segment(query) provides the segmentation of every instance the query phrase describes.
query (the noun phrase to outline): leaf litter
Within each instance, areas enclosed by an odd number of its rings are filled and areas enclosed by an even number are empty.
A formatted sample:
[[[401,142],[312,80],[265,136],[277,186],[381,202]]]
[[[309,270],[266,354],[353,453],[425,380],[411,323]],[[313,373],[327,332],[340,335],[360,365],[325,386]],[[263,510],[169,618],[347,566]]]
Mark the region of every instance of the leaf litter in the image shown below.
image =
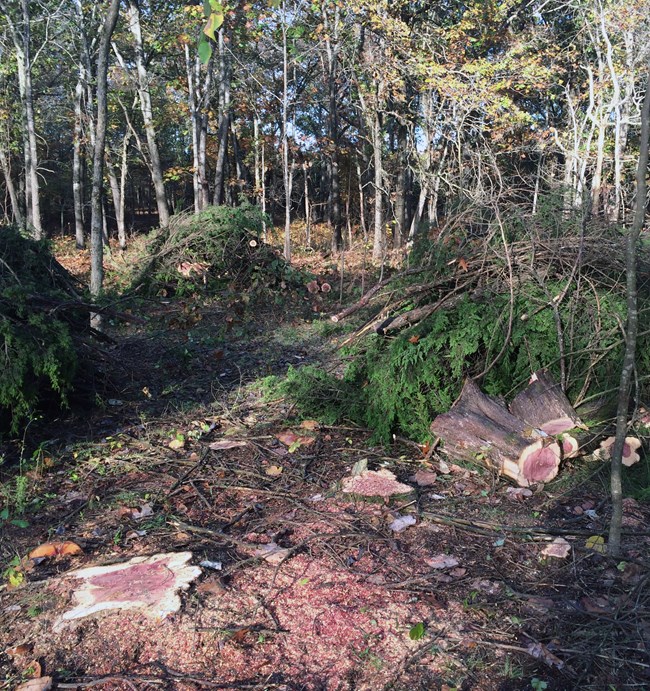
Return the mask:
[[[433,470],[408,460],[410,448],[374,449],[365,432],[291,421],[283,403],[273,409],[241,385],[242,371],[268,371],[270,356],[284,367],[291,362],[285,345],[274,354],[258,324],[235,346],[219,346],[228,356],[204,360],[199,349],[189,354],[205,365],[183,370],[160,338],[149,341],[146,352],[136,334],[120,355],[132,363],[135,380],[120,392],[121,407],[109,412],[101,448],[104,467],[83,463],[79,481],[51,471],[40,480],[40,490],[62,498],[26,530],[7,526],[14,549],[25,555],[61,525],[60,539],[83,547],[72,563],[57,552],[25,571],[24,585],[0,591],[0,647],[5,650],[29,644],[31,658],[81,684],[115,676],[105,688],[125,689],[145,678],[166,689],[185,689],[207,684],[295,689],[527,688],[532,677],[548,680],[551,688],[573,688],[576,672],[586,679],[607,679],[603,659],[591,656],[593,633],[613,604],[634,615],[635,628],[619,629],[629,640],[650,626],[639,586],[644,580],[631,562],[604,575],[600,539],[608,513],[600,507],[596,516],[563,511],[543,513],[554,501],[551,489],[531,495],[495,491],[491,479],[440,459]],[[144,564],[155,555],[191,553],[183,568],[204,570],[177,596],[181,607],[161,620],[140,609],[109,608],[71,620],[57,634],[53,625],[75,606],[73,575],[97,565]],[[540,548],[523,529],[545,525],[591,530],[569,544],[582,559],[539,559]],[[161,372],[175,377],[176,393],[204,409],[170,414],[158,395],[170,382],[157,383]],[[225,399],[220,417],[208,396],[215,376],[236,395]],[[513,656],[523,671],[520,685],[504,676],[504,653]],[[218,307],[206,307],[196,328],[207,331],[224,316]],[[384,503],[364,502],[362,493],[341,490],[364,480]],[[647,525],[647,506],[627,503],[625,519]],[[17,678],[19,667],[6,655],[0,665],[6,679]],[[192,349],[180,331],[166,329],[164,336]],[[180,444],[170,447],[169,429],[186,430]],[[160,306],[160,320],[167,324],[175,308],[173,303]],[[505,525],[522,528],[498,546]],[[625,643],[626,656],[641,660],[642,652]],[[134,405],[147,409],[150,422],[143,423]],[[639,536],[635,560],[649,545]],[[212,420],[204,431],[191,425],[196,420]],[[123,597],[122,585],[111,584],[115,597]],[[342,483],[345,467],[358,470]],[[479,650],[483,666],[471,666]],[[156,573],[162,587],[170,574]],[[285,451],[279,466],[277,449]],[[141,396],[146,385],[152,397]]]

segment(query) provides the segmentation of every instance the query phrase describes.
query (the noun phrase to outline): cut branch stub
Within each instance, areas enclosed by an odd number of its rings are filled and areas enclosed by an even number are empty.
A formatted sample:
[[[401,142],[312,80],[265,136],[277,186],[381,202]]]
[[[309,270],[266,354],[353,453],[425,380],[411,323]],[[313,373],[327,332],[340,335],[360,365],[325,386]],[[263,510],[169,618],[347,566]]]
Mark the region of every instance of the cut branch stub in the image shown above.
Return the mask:
[[[467,379],[459,399],[449,412],[438,416],[431,425],[432,433],[444,440],[444,452],[452,458],[481,463],[525,487],[537,482],[548,482],[557,475],[562,455],[560,447],[552,438],[543,434],[510,413],[503,405],[482,392],[473,380]]]

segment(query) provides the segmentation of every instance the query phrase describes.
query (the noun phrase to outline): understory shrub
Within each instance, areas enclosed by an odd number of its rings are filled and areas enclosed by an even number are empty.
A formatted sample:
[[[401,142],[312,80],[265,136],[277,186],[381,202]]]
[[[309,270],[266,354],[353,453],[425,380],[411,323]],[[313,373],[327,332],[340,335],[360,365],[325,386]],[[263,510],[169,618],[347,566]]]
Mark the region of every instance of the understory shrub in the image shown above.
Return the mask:
[[[56,308],[68,298],[60,289],[60,284],[70,278],[52,257],[48,243],[25,238],[15,228],[4,226],[0,230],[0,411],[14,434],[38,404],[53,397],[60,403],[65,403],[78,364],[70,324]]]
[[[214,290],[227,289],[257,291],[280,289],[299,279],[298,272],[292,269],[276,251],[261,240],[264,216],[258,207],[246,202],[236,207],[212,206],[197,214],[181,214],[173,217],[168,228],[158,231],[151,240],[148,260],[135,281],[136,285],[142,285],[149,294],[187,294],[206,289]]]

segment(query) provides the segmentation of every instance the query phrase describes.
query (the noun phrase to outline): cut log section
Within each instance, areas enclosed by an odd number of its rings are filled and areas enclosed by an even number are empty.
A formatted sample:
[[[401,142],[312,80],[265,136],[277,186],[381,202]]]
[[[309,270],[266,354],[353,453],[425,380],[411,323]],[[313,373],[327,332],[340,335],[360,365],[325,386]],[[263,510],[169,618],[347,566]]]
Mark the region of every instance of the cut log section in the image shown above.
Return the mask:
[[[443,440],[445,453],[453,458],[481,463],[525,487],[538,482],[548,482],[557,475],[562,456],[559,444],[551,437],[544,434],[509,412],[505,406],[483,393],[473,380],[467,378],[460,397],[448,413],[437,416],[431,426],[432,433]]]
[[[509,407],[512,414],[519,418],[528,424],[550,435],[557,435],[577,427],[584,427],[577,414],[569,402],[559,385],[545,371],[539,370],[532,375],[527,388],[521,392],[514,398]]]
[[[562,446],[563,458],[572,458],[579,455],[579,443],[575,436],[567,434],[568,431],[577,428],[586,429],[561,388],[550,376],[546,371],[540,370],[533,374],[526,389],[521,392],[514,398],[509,407],[512,414],[531,426],[551,436],[558,436]]]

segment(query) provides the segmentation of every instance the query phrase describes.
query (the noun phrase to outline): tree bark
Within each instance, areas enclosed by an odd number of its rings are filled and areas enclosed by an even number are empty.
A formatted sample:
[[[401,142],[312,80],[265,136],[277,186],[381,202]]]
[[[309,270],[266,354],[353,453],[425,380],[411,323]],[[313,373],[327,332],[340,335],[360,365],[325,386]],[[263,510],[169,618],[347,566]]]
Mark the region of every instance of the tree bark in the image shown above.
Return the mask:
[[[103,285],[102,201],[102,186],[107,113],[107,83],[108,61],[111,37],[115,28],[119,14],[120,0],[111,0],[102,28],[97,58],[96,79],[96,102],[95,135],[94,139],[91,203],[91,268],[90,291],[93,298],[97,298],[101,293]],[[98,315],[94,315],[91,319],[91,325],[96,328],[102,326]]]
[[[226,52],[224,28],[222,27],[218,33],[219,63],[219,117],[217,137],[218,145],[218,152],[216,164],[215,177],[214,204],[219,205],[224,204],[225,194],[225,174],[228,146],[228,138],[230,122],[230,61]]]
[[[646,178],[648,166],[650,142],[650,63],[648,63],[646,89],[641,112],[641,129],[639,157],[636,176],[636,194],[634,219],[627,236],[626,262],[627,276],[626,290],[627,304],[626,345],[619,386],[616,422],[616,438],[612,452],[611,477],[612,514],[610,525],[608,551],[611,556],[618,556],[621,547],[622,503],[622,459],[627,427],[628,410],[632,378],[635,366],[638,325],[637,288],[637,245],[640,233],[644,225],[646,210],[647,183]]]
[[[13,222],[20,228],[24,228],[24,221],[19,202],[18,197],[11,174],[11,166],[9,157],[4,148],[0,145],[0,165],[5,179],[5,183],[10,200],[12,209]]]
[[[164,228],[169,225],[169,214],[163,178],[162,167],[153,118],[153,114],[149,84],[150,79],[145,66],[142,34],[140,20],[140,12],[136,0],[128,0],[127,17],[130,30],[134,38],[135,44],[135,57],[138,79],[138,91],[146,136],[151,165],[151,171],[156,200],[160,226]]]
[[[478,462],[517,482],[521,486],[528,486],[534,483],[551,481],[557,474],[562,454],[559,446],[552,438],[542,437],[523,421],[513,415],[500,403],[481,392],[473,380],[467,379],[460,397],[449,412],[438,416],[431,425],[431,432],[443,440],[445,453],[453,458]]]

